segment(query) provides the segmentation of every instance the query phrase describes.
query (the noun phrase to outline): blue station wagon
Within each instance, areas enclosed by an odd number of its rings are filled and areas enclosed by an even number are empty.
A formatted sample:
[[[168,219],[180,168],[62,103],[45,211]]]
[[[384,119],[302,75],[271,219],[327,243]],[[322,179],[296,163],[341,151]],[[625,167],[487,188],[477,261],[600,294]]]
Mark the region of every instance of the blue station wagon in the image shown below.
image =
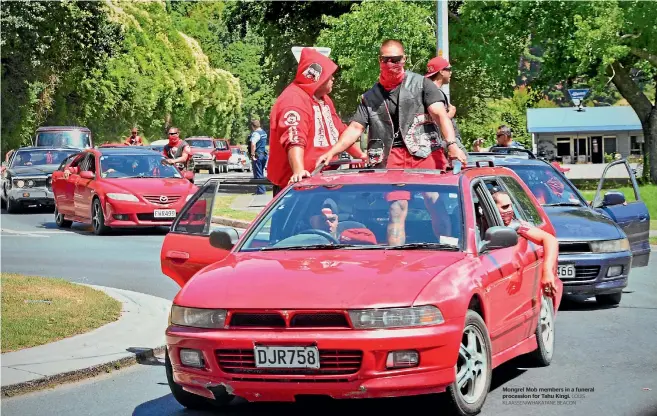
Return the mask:
[[[470,153],[470,161],[477,163],[486,162],[510,168],[522,178],[547,213],[555,229],[559,243],[558,274],[564,285],[564,294],[594,296],[599,304],[614,305],[620,303],[623,289],[627,286],[631,268],[647,266],[650,254],[649,233],[650,215],[647,207],[640,197],[634,173],[626,160],[614,161],[605,168],[594,201],[587,202],[578,190],[562,172],[544,159],[536,158],[530,151],[506,148],[493,148],[489,153]],[[619,165],[626,169],[635,193],[635,201],[627,201],[623,193],[612,190],[601,195],[606,176],[611,168]]]

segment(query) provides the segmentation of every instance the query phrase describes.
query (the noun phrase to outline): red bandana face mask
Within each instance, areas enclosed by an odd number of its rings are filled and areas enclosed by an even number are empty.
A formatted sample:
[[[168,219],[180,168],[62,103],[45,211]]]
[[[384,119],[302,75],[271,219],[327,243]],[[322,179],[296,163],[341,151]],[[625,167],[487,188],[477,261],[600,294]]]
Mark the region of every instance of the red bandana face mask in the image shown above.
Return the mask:
[[[505,226],[509,226],[509,224],[513,221],[514,217],[514,213],[512,210],[508,210],[510,211],[501,212],[501,217]]]
[[[380,76],[379,81],[380,83],[386,91],[392,91],[402,83],[404,76],[404,65],[402,62],[396,63],[386,63],[380,62]]]
[[[177,136],[169,136],[169,146],[174,147],[179,143],[179,137]]]

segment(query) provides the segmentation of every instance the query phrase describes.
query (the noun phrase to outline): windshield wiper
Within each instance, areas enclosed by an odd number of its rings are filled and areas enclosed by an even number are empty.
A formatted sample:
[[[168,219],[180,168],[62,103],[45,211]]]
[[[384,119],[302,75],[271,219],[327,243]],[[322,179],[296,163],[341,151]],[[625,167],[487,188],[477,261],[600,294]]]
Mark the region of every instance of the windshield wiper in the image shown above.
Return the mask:
[[[578,202],[559,202],[557,203],[543,204],[543,206],[582,206],[582,204]]]
[[[260,251],[293,250],[302,250],[306,249],[311,250],[317,250],[326,249],[328,250],[333,249],[354,248],[358,248],[362,246],[355,246],[348,244],[313,244],[315,245],[295,246],[286,246],[274,247],[276,246],[262,248]]]
[[[422,249],[426,248],[433,249],[445,250],[454,251],[458,251],[459,247],[454,245],[439,243],[408,243],[403,245],[389,246],[385,248],[392,250],[417,249]]]

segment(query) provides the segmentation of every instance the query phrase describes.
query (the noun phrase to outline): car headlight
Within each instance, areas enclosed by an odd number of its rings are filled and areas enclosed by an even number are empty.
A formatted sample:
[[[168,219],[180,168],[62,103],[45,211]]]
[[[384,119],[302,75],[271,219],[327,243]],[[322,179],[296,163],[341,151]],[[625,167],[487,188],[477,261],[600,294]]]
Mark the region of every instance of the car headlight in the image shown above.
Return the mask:
[[[195,194],[189,194],[186,198],[185,202],[189,201],[194,195]]]
[[[25,186],[25,182],[22,180],[16,180],[15,183],[16,187],[21,188],[23,188]]]
[[[170,319],[170,323],[174,325],[185,326],[200,328],[223,328],[225,324],[227,311],[220,309],[203,309],[183,307],[175,305],[173,305],[171,310]]]
[[[442,314],[438,308],[432,305],[419,306],[396,308],[350,310],[348,313],[355,328],[360,329],[373,329],[396,328],[422,326],[439,324],[445,322]]]
[[[138,198],[134,195],[126,193],[107,193],[106,196],[111,199],[119,201],[123,201],[138,202]]]
[[[602,241],[596,241],[590,242],[590,245],[592,252],[599,253],[606,253],[626,251],[630,251],[630,246],[629,241],[626,237],[622,239]]]

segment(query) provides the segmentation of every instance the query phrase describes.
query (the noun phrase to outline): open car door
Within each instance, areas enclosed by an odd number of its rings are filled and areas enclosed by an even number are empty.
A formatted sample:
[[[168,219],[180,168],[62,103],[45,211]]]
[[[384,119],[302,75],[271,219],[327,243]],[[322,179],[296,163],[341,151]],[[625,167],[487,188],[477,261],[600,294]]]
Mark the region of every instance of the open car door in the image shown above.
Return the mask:
[[[201,269],[226,257],[231,252],[211,246],[209,236],[214,229],[223,228],[212,224],[212,214],[219,184],[216,180],[208,180],[186,204],[173,223],[170,231],[165,237],[161,251],[161,268],[163,273],[171,278],[182,287]]]
[[[647,207],[640,197],[638,186],[632,169],[627,161],[624,159],[612,162],[606,166],[598,186],[592,205],[594,209],[607,215],[621,227],[627,236],[633,256],[632,267],[642,267],[647,266],[650,255],[649,233],[650,223],[650,215]],[[631,183],[634,193],[634,198],[627,199],[623,193],[613,190],[606,192],[602,196],[602,191],[606,176],[611,168],[618,166],[616,172],[623,168],[623,177],[626,171]]]

